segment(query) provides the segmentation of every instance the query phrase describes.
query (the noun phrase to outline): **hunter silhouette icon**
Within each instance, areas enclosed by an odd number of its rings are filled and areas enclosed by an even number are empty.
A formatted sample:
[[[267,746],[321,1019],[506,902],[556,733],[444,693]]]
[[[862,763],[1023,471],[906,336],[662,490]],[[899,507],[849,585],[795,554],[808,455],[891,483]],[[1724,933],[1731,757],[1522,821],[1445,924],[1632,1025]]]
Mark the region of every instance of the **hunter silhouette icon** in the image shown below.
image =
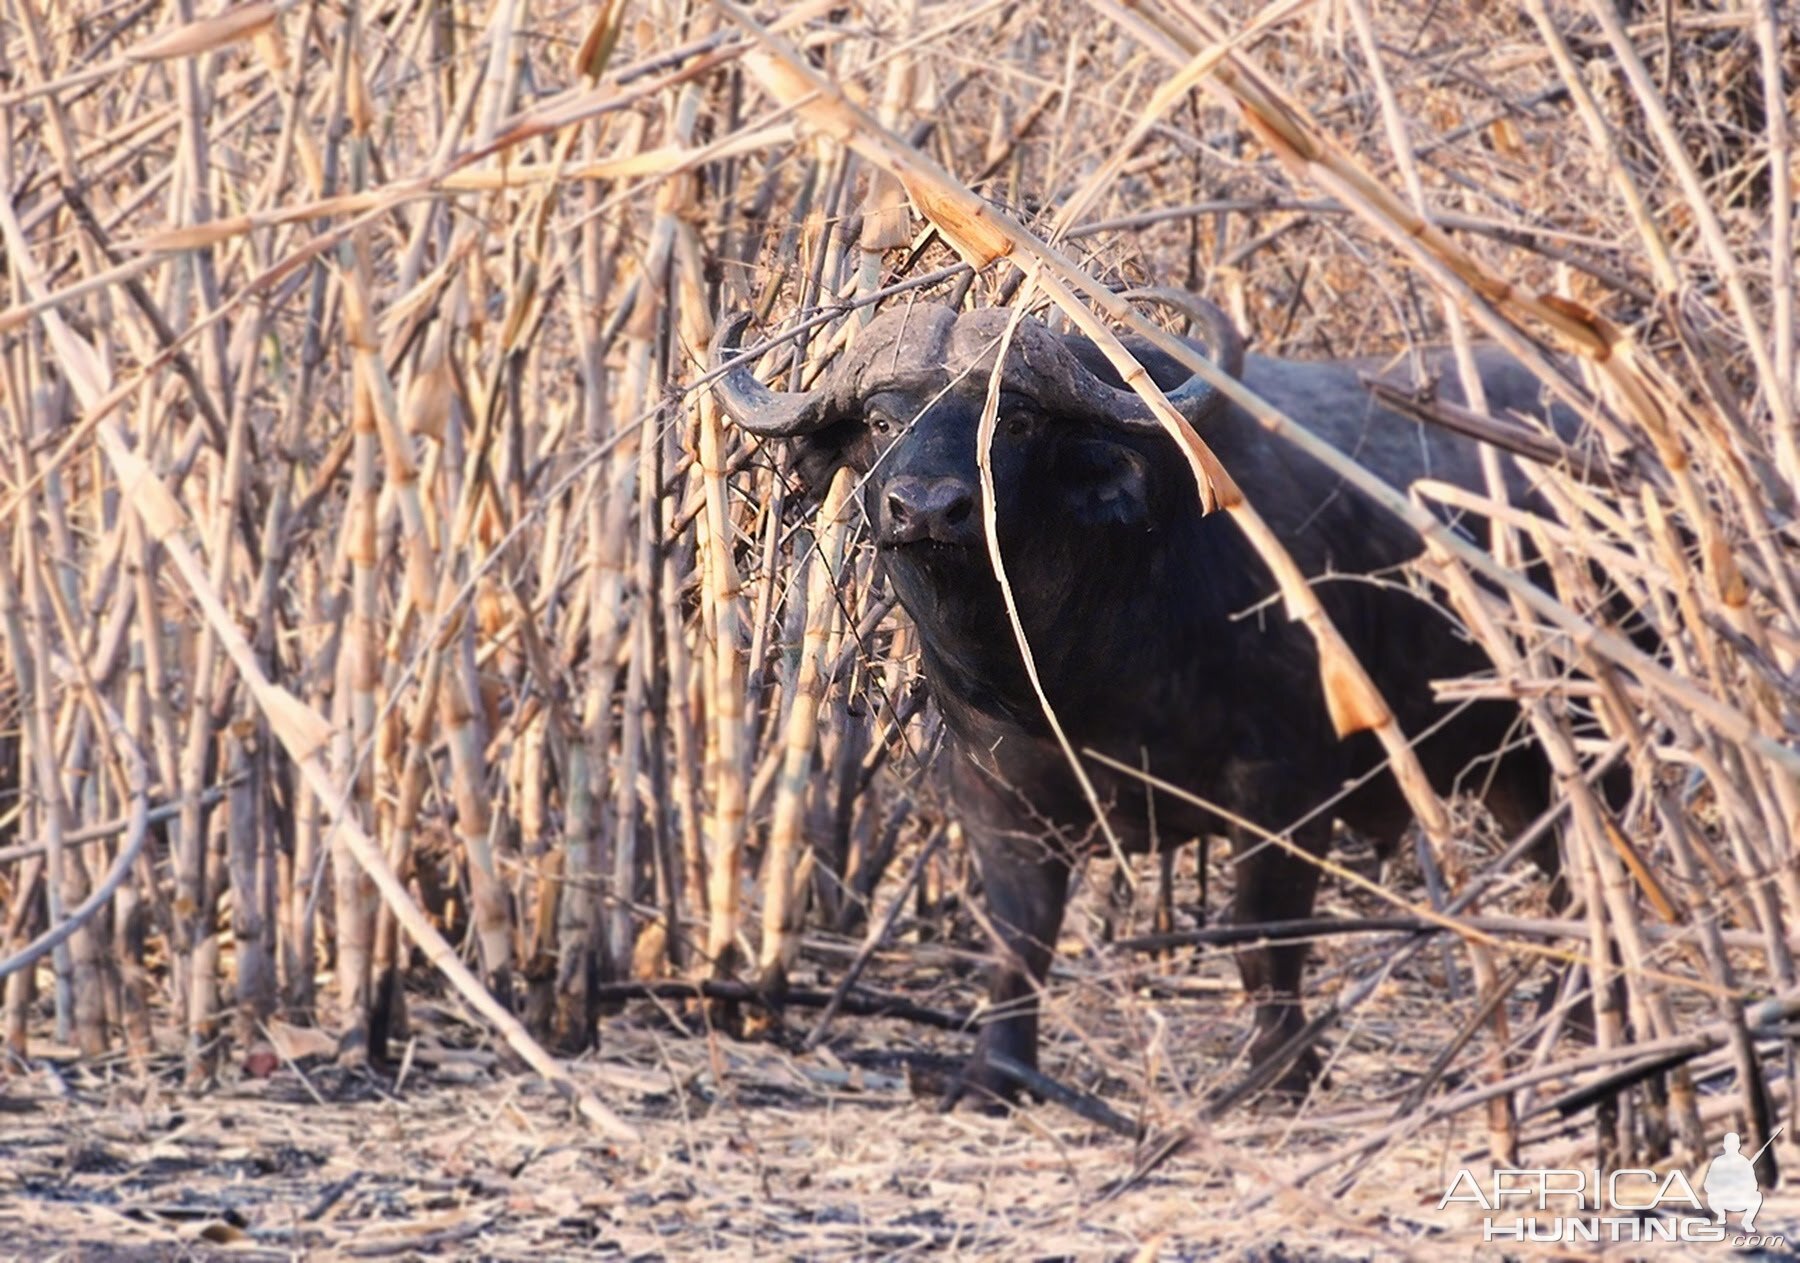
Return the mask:
[[[1721,1224],[1725,1223],[1727,1212],[1743,1212],[1742,1227],[1747,1232],[1754,1232],[1754,1218],[1763,1201],[1752,1161],[1740,1153],[1740,1137],[1735,1133],[1727,1133],[1723,1139],[1722,1153],[1712,1159],[1704,1183],[1704,1190],[1708,1206]]]

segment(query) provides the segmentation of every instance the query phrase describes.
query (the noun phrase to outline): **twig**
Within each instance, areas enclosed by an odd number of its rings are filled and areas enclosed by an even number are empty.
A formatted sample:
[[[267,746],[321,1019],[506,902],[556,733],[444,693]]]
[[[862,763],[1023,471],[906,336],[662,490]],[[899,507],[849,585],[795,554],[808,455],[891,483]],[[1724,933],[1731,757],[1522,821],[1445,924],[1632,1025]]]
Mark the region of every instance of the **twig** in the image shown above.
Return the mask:
[[[986,1064],[1044,1100],[1062,1107],[1093,1123],[1134,1141],[1141,1136],[1141,1128],[1137,1123],[1121,1114],[1096,1097],[1063,1084],[1005,1054],[990,1050],[986,1055]]]
[[[690,980],[630,981],[599,984],[595,997],[602,1002],[620,1002],[637,999],[713,1000],[729,1003],[760,1005],[773,1011],[785,1006],[823,1009],[834,1001],[837,992],[790,988],[770,993],[753,984],[726,979],[696,979]],[[942,1030],[966,1032],[976,1024],[976,1017],[929,1008],[905,999],[859,989],[849,991],[837,1001],[839,1010],[859,1016],[888,1017]]]

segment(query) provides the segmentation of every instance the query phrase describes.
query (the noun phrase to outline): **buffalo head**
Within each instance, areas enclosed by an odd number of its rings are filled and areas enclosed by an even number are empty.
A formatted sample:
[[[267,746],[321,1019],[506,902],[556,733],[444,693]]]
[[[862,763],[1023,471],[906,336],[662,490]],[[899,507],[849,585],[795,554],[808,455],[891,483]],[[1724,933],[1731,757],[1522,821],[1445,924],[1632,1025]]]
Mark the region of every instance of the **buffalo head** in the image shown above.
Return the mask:
[[[959,553],[979,557],[983,535],[976,447],[980,419],[1010,312],[995,307],[958,314],[940,304],[918,304],[881,313],[811,391],[778,393],[759,383],[745,364],[726,372],[714,388],[722,407],[740,427],[762,436],[795,439],[794,468],[811,492],[820,492],[838,467],[850,467],[862,480],[865,506],[878,548],[923,565],[955,565]],[[1161,465],[1187,479],[1183,462],[1155,460],[1167,440],[1147,404],[1120,381],[1087,339],[1060,336],[1033,319],[1022,319],[1014,333],[1001,375],[999,416],[992,453],[997,518],[1004,541],[1014,523],[1052,524],[1144,530],[1156,519]],[[1169,400],[1195,425],[1223,404],[1222,396],[1198,376],[1170,375],[1171,359],[1155,356]],[[1226,318],[1201,300],[1182,296],[1190,315],[1206,325],[1214,351],[1232,372],[1241,360],[1241,347]],[[714,343],[714,364],[729,361],[748,317],[727,317]],[[1133,343],[1141,359],[1151,349]]]

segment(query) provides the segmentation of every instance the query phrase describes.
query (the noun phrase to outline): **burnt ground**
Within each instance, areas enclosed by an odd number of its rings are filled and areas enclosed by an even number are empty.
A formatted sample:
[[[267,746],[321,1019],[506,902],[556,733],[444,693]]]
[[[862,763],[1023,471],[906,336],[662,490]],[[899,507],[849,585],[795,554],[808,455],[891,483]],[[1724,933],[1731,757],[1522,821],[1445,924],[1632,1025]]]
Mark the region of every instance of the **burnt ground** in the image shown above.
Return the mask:
[[[1441,952],[1422,952],[1335,1036],[1331,1083],[1302,1106],[1255,1103],[1208,1127],[1198,1119],[1205,1096],[1234,1080],[1247,1017],[1227,952],[1187,950],[1168,960],[1095,950],[1091,912],[1070,919],[1047,1028],[1044,1068],[1147,1124],[1153,1141],[1137,1145],[1049,1104],[1006,1117],[938,1112],[929,1070],[965,1053],[969,1038],[887,1019],[840,1018],[824,1046],[802,1053],[798,1039],[743,1039],[708,1030],[686,1005],[638,1001],[604,1025],[604,1047],[575,1063],[575,1076],[646,1134],[639,1149],[599,1140],[532,1076],[515,1071],[451,999],[417,999],[406,1063],[357,1073],[338,1069],[320,1033],[276,1025],[277,1062],[226,1065],[211,1091],[186,1094],[173,1054],[145,1068],[82,1065],[45,1041],[30,1066],[0,1081],[0,1260],[399,1259],[983,1258],[1333,1260],[1500,1258],[1467,1208],[1436,1209],[1453,1172],[1485,1152],[1481,1115],[1403,1127],[1373,1155],[1348,1156],[1348,1147],[1388,1126],[1395,1107],[1452,1037],[1468,1002],[1450,1000]],[[977,996],[970,952],[904,945],[878,964],[873,982],[934,1006],[967,1009]],[[1529,1127],[1527,1163],[1579,1167],[1590,1123]],[[1375,939],[1323,943],[1309,981],[1322,996],[1368,966]],[[1758,1227],[1800,1240],[1800,1196],[1772,1191]],[[1728,1245],[1616,1248],[1607,1258],[1729,1258]],[[1194,1142],[1125,1188],[1119,1187],[1180,1126],[1195,1129]],[[1711,1131],[1726,1131],[1731,1101],[1721,1094],[1706,1100]],[[1343,915],[1382,910],[1341,894],[1327,904]],[[1336,1153],[1342,1159],[1295,1190],[1295,1175]],[[846,949],[839,945],[812,979],[829,983]],[[789,1011],[790,1033],[804,1034],[814,1015]],[[1798,1171],[1800,1155],[1782,1136],[1777,1152]]]

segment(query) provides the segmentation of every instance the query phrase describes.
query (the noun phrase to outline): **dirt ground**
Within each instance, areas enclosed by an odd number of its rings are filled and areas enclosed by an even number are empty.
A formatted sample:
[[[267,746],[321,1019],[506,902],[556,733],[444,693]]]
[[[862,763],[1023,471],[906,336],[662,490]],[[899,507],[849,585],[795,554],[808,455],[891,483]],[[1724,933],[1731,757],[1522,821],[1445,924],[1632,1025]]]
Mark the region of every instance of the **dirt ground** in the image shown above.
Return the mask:
[[[708,1032],[685,1007],[638,1001],[604,1026],[604,1047],[575,1063],[575,1076],[645,1133],[637,1149],[599,1140],[540,1082],[511,1068],[451,1001],[417,1000],[410,1056],[398,1067],[352,1073],[337,1068],[320,1033],[275,1026],[276,1064],[228,1064],[216,1089],[195,1097],[178,1090],[179,1059],[171,1055],[144,1074],[121,1067],[80,1067],[48,1043],[28,1070],[0,1082],[0,1260],[336,1259],[617,1259],[878,1258],[1343,1260],[1497,1258],[1520,1252],[1483,1244],[1478,1211],[1437,1207],[1457,1168],[1484,1169],[1481,1115],[1401,1128],[1372,1154],[1354,1154],[1355,1141],[1374,1137],[1455,1030],[1440,952],[1423,952],[1335,1038],[1330,1084],[1303,1105],[1255,1104],[1208,1126],[1199,1119],[1204,1097],[1237,1075],[1247,1016],[1226,951],[1186,951],[1169,960],[1094,950],[1091,916],[1077,916],[1064,943],[1046,1033],[1044,1069],[1145,1123],[1150,1140],[1135,1144],[1047,1104],[1004,1117],[936,1111],[931,1087],[912,1067],[962,1056],[969,1038],[886,1019],[840,1018],[817,1050]],[[882,959],[873,982],[924,1003],[967,1009],[977,997],[974,953],[920,946]],[[1591,1133],[1591,1117],[1527,1129],[1526,1163],[1567,1166]],[[1605,1258],[1794,1257],[1786,1251],[1662,1243],[1612,1249]],[[1319,947],[1313,985],[1325,991],[1367,962],[1372,941],[1339,940]],[[1800,1241],[1800,1196],[1769,1190],[1758,1230]],[[1193,1143],[1133,1182],[1166,1136],[1186,1126]],[[1798,1170],[1800,1153],[1783,1134],[1776,1152]],[[803,1035],[814,1015],[789,1011],[790,1032]],[[1730,1103],[1709,1097],[1723,1134]],[[1336,912],[1369,911],[1339,898]]]

